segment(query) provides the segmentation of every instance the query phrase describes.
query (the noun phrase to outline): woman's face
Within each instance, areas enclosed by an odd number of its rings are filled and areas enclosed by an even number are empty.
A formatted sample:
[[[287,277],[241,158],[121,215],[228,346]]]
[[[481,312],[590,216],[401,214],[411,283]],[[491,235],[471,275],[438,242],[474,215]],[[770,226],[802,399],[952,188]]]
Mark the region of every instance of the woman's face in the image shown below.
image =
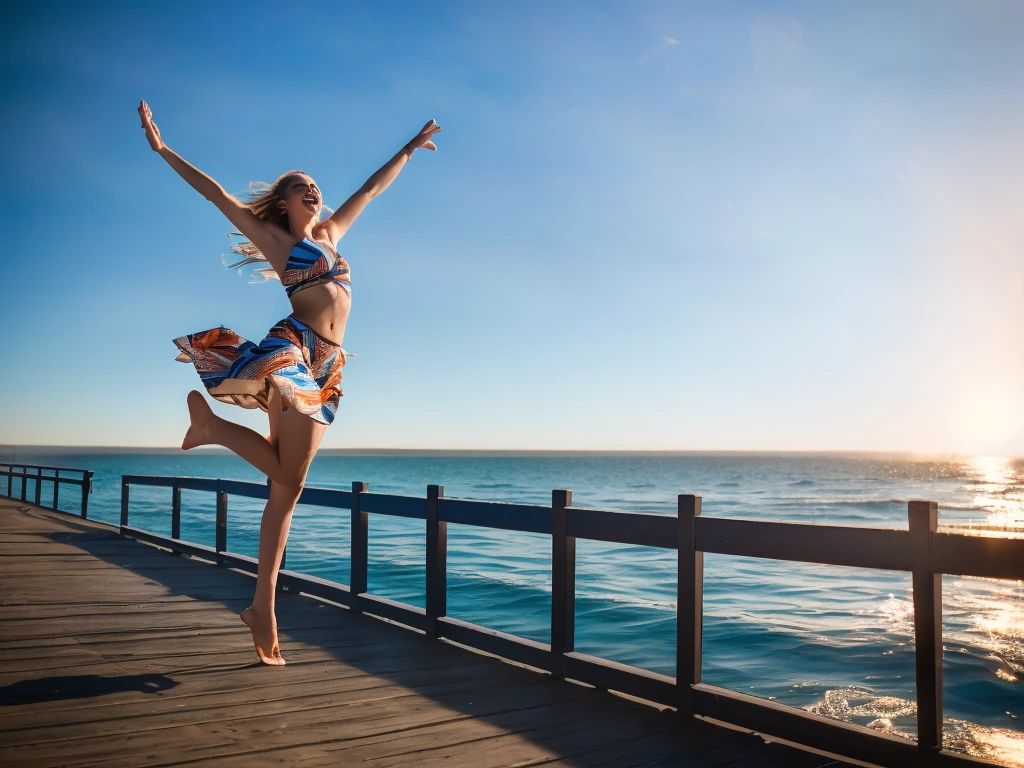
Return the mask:
[[[304,175],[297,175],[287,181],[281,193],[288,219],[297,223],[304,222],[309,219],[318,219],[322,205],[322,196],[319,188],[311,177]]]

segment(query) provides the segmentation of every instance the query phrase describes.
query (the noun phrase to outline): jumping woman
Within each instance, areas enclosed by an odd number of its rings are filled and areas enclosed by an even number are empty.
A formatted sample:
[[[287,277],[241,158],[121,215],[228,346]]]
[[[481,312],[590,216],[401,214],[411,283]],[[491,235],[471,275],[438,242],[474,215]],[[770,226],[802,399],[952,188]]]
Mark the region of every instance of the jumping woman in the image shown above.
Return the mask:
[[[437,150],[432,138],[441,129],[433,119],[334,213],[322,220],[322,192],[312,178],[300,170],[286,173],[245,204],[226,192],[220,184],[181,158],[163,142],[148,105],[143,100],[137,109],[150,145],[180,176],[221,211],[247,241],[233,247],[244,259],[231,267],[260,263],[264,275],[281,279],[294,311],[256,344],[223,327],[174,339],[181,362],[193,362],[209,394],[219,400],[268,412],[269,437],[216,416],[198,390],[188,393],[187,402],[191,422],[181,446],[186,450],[203,445],[223,445],[268,476],[271,485],[260,528],[257,581],[252,605],[240,614],[250,630],[259,660],[267,665],[285,665],[278,642],[275,602],[276,584],[292,516],[314,454],[337,409],[345,354],[341,347],[352,302],[348,263],[337,254],[337,244],[370,200],[386,190],[417,149]]]

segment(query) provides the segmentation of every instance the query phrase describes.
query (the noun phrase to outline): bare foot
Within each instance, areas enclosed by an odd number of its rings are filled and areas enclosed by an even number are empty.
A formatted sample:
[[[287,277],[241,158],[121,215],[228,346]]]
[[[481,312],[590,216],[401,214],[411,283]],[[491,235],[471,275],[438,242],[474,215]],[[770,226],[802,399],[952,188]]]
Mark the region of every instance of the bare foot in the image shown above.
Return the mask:
[[[265,619],[255,608],[249,607],[240,614],[242,621],[248,626],[252,633],[255,649],[259,659],[263,664],[275,666],[284,666],[286,662],[282,656],[278,645],[276,628],[273,621]]]
[[[187,396],[187,404],[190,416],[190,425],[180,447],[184,450],[211,443],[207,434],[209,425],[217,418],[201,393],[193,389]]]

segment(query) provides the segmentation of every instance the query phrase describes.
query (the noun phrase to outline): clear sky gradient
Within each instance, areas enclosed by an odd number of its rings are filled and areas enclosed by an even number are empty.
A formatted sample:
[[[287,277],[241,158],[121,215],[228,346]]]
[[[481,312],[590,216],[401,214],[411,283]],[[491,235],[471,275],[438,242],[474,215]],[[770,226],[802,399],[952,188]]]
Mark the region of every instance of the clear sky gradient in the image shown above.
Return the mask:
[[[256,341],[290,309],[279,284],[252,285],[220,265],[230,224],[148,149],[134,108],[145,97],[169,145],[235,193],[296,167],[311,173],[335,207],[433,116],[444,126],[437,154],[420,153],[339,244],[353,269],[354,306],[344,346],[358,355],[345,370],[345,398],[324,447],[571,449],[895,450],[1024,453],[1024,2],[740,2],[126,3],[22,4],[4,17],[2,51],[0,321],[6,332],[0,378],[0,444],[177,445],[186,426],[185,393],[200,383],[191,367],[174,362],[173,337],[223,324]],[[262,430],[263,414],[217,405],[217,411]]]

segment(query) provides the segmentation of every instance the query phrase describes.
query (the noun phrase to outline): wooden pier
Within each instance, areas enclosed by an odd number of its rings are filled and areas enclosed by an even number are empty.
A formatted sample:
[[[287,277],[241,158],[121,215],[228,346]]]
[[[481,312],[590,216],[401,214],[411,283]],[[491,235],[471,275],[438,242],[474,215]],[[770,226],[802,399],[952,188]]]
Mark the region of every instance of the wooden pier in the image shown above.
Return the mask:
[[[250,603],[252,576],[122,538],[115,527],[81,520],[16,500],[2,499],[0,513],[0,766],[164,766],[198,763],[222,766],[467,766],[729,766],[733,768],[839,766],[843,763],[699,720],[545,675],[292,592],[281,593],[277,605],[288,666],[274,669],[257,665],[248,632],[236,614]]]
[[[265,670],[239,661],[253,652],[237,613],[249,604],[256,560],[228,550],[229,497],[267,499],[266,484],[213,478],[122,476],[120,526],[97,524],[40,508],[44,483],[51,483],[55,508],[62,483],[80,489],[84,519],[91,472],[0,463],[10,501],[0,511],[0,574],[3,632],[0,642],[0,764],[48,765],[125,763],[155,765],[224,759],[400,765],[574,765],[787,766],[836,765],[839,758],[868,765],[947,768],[996,764],[943,748],[942,661],[942,574],[1024,580],[1024,539],[980,537],[938,530],[936,502],[910,501],[905,530],[788,523],[701,516],[701,497],[681,493],[676,516],[587,509],[573,506],[571,490],[554,490],[550,505],[510,504],[445,497],[443,486],[429,485],[425,497],[372,493],[364,482],[347,489],[306,487],[299,503],[350,511],[350,585],[281,569],[279,614],[288,667]],[[703,553],[908,572],[912,575],[916,664],[917,740],[879,732],[702,682]],[[674,550],[678,553],[676,675],[668,676],[575,651],[576,539]],[[449,523],[549,535],[552,548],[551,640],[544,644],[461,620],[447,613],[447,527]],[[426,540],[425,608],[391,600],[367,591],[369,516],[388,515],[423,521]],[[214,545],[180,539],[182,490],[212,493],[216,501]],[[131,525],[131,486],[167,488],[170,537]],[[33,762],[33,749],[45,747],[48,762]]]

